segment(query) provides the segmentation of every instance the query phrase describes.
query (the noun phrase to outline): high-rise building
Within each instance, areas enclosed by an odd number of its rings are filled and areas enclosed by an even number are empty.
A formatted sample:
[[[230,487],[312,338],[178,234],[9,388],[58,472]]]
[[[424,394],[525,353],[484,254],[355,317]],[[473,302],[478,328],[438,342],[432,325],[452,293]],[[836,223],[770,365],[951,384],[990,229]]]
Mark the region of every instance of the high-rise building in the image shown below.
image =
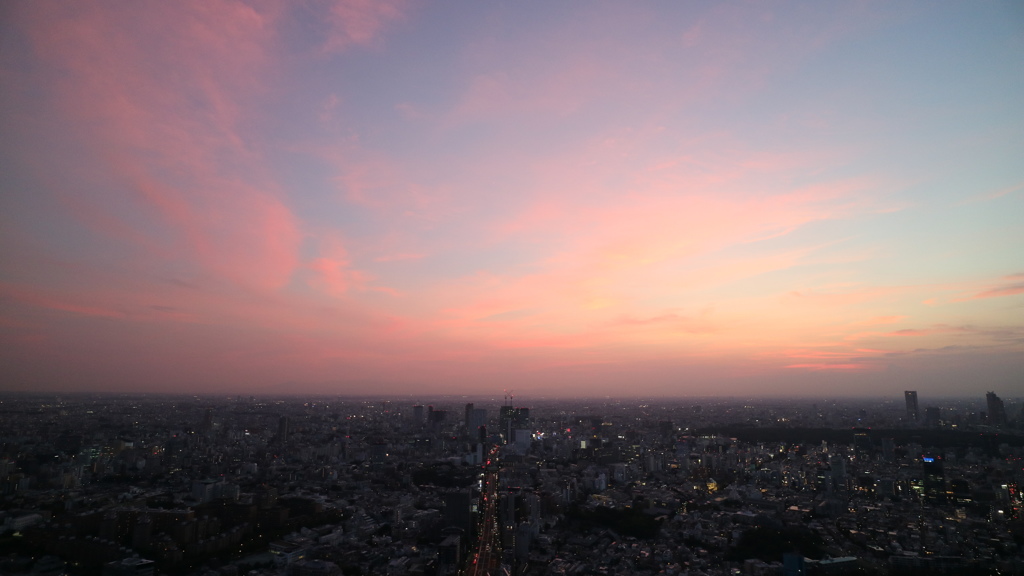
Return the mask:
[[[442,522],[445,527],[453,526],[459,528],[468,534],[472,528],[472,500],[471,493],[467,490],[452,490],[442,494],[444,505],[442,516]]]
[[[883,459],[888,462],[892,462],[895,458],[895,442],[893,437],[882,437],[881,442]]]
[[[427,421],[428,426],[435,430],[441,428],[447,420],[448,410],[435,410],[432,405],[428,406]]]
[[[507,441],[510,435],[510,424],[513,418],[515,408],[511,405],[505,404],[500,407],[499,412],[499,433],[505,437]]]
[[[919,418],[919,413],[917,391],[904,391],[905,398],[907,418],[912,421],[916,422]]]
[[[527,428],[531,425],[530,414],[530,409],[526,407],[518,407],[513,414],[513,425],[517,428]]]
[[[1007,420],[1004,403],[995,393],[990,391],[986,393],[986,399],[988,414],[988,423],[995,426],[1005,425]]]
[[[286,440],[289,433],[289,418],[286,414],[279,417],[278,434],[278,440],[282,442]]]
[[[514,431],[518,429],[525,429],[529,428],[531,424],[530,417],[530,409],[525,407],[514,407],[510,405],[503,405],[500,410],[499,417],[500,432],[504,438],[505,443],[510,443],[513,439]]]
[[[870,428],[854,428],[854,444],[855,450],[859,453],[872,453],[874,446],[870,434]]]
[[[487,410],[483,408],[474,408],[468,415],[467,425],[468,431],[470,435],[476,435],[479,428],[487,424]]]
[[[946,491],[943,462],[941,456],[924,455],[922,458],[922,464],[924,479],[923,485],[925,496],[930,502],[937,503],[942,503],[946,501]]]

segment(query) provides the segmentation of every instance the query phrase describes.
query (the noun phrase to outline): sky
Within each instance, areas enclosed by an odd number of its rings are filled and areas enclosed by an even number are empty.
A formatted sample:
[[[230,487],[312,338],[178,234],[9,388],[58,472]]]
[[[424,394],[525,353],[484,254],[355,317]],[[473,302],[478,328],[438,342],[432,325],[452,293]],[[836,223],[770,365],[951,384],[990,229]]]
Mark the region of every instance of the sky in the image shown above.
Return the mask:
[[[284,394],[498,394],[510,389],[518,397],[901,396],[904,389],[931,396],[1024,395],[1024,5],[1018,2],[413,2],[346,0],[335,2],[137,1],[20,2],[0,6],[0,350],[0,390]]]

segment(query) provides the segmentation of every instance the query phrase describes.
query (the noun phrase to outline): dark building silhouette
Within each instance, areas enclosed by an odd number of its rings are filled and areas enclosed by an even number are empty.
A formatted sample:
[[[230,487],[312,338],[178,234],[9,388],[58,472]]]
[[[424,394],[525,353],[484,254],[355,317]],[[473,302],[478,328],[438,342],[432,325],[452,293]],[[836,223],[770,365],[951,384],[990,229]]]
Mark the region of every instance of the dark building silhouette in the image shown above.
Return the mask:
[[[1004,403],[995,393],[990,391],[986,393],[986,399],[988,415],[988,423],[995,426],[1000,426],[1005,425],[1007,421]]]
[[[213,408],[206,408],[203,421],[201,425],[201,429],[205,431],[210,431],[213,427]]]
[[[895,440],[891,437],[883,437],[881,440],[881,446],[883,459],[887,462],[892,462],[895,458]]]
[[[437,410],[433,409],[433,406],[428,406],[427,422],[429,427],[436,430],[441,428],[447,420],[448,410]]]
[[[443,497],[444,503],[443,515],[442,520],[445,527],[454,527],[458,528],[466,533],[470,532],[472,528],[472,494],[467,490],[456,490],[444,493]]]
[[[510,405],[501,405],[499,413],[499,427],[500,433],[504,436],[506,443],[511,436],[510,431],[510,427],[515,408]]]
[[[528,428],[531,424],[530,415],[530,409],[526,407],[514,407],[510,405],[504,405],[500,407],[499,417],[500,433],[502,434],[506,443],[514,441],[515,430]]]
[[[669,420],[670,421],[659,421],[658,426],[659,432],[662,436],[667,437],[671,437],[674,431],[674,426],[673,422]]]
[[[916,391],[904,391],[905,398],[907,418],[912,421],[916,422],[919,418],[918,396]]]
[[[278,431],[278,440],[282,442],[286,440],[289,433],[289,417],[284,415],[279,418]]]
[[[943,463],[941,456],[924,455],[922,458],[922,467],[924,478],[924,491],[926,499],[933,503],[943,503],[946,499],[946,489]]]
[[[871,453],[874,448],[870,433],[870,428],[854,428],[854,444],[855,448],[858,453]]]

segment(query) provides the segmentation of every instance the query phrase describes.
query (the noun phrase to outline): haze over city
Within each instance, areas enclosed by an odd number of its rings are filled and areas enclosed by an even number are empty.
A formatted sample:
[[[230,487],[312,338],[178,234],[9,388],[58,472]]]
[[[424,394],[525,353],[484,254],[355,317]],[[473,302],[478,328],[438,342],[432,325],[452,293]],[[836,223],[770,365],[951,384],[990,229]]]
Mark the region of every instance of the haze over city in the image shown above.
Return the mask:
[[[110,391],[251,394],[500,394],[504,388],[537,398],[566,396],[871,395],[901,399],[905,389],[936,396],[1020,395],[1024,365],[1024,10],[1020,3],[489,3],[324,2],[286,3],[208,1],[187,3],[7,2],[0,12],[0,391]]]

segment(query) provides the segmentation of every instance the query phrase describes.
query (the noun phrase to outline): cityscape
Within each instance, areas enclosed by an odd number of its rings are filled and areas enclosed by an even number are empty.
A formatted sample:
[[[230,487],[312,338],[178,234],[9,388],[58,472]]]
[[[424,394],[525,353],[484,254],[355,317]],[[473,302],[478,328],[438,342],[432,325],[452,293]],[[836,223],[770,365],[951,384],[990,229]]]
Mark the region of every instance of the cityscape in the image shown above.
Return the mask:
[[[0,572],[15,575],[99,575],[322,576],[667,574],[677,576],[840,574],[1018,574],[1024,564],[1024,418],[1021,398],[927,398],[906,390],[902,398],[836,399],[707,398],[641,401],[606,398],[582,400],[524,399],[506,391],[503,397],[369,398],[7,393],[0,404],[0,485],[2,489]]]
[[[1024,576],[1024,35],[1022,0],[687,1],[133,0],[0,2],[0,576]]]

